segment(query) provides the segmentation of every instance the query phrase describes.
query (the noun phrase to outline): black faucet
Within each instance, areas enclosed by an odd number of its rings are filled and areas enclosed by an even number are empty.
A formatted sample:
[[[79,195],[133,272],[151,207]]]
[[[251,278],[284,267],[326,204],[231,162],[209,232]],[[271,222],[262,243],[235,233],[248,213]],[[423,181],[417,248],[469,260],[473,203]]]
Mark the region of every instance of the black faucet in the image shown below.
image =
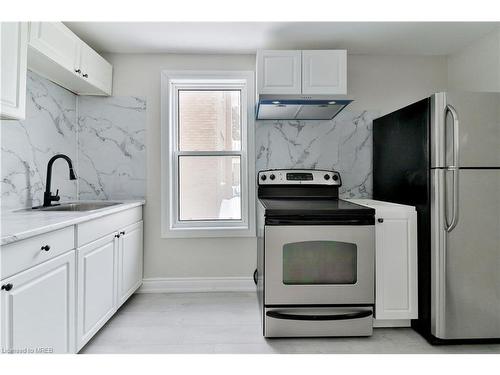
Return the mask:
[[[69,180],[76,180],[76,175],[73,169],[72,163],[71,159],[67,156],[63,154],[57,154],[50,159],[47,166],[46,187],[44,194],[44,198],[43,207],[52,206],[51,202],[60,200],[58,193],[59,190],[57,188],[56,194],[52,196],[51,189],[51,184],[52,166],[55,160],[61,158],[67,161],[69,168]]]

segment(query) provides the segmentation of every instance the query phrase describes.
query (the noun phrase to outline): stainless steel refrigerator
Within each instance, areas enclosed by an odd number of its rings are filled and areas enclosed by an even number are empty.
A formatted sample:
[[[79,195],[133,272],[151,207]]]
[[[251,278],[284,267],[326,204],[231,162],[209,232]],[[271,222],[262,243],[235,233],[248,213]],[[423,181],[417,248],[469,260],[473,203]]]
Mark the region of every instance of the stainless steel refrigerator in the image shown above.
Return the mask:
[[[488,341],[500,339],[500,93],[485,93],[448,92],[439,93],[375,120],[373,127],[373,169],[374,199],[417,206],[418,217],[419,319],[412,322],[412,326],[433,343],[469,341]]]

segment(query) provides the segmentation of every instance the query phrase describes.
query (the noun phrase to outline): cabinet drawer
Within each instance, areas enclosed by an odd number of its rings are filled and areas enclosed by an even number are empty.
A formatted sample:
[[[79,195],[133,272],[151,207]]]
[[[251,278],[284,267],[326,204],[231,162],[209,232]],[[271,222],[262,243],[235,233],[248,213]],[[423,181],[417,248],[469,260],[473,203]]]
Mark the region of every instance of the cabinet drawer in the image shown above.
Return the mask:
[[[124,227],[142,220],[142,206],[138,207],[135,207],[118,213],[112,214],[77,225],[77,246],[79,247],[96,240],[106,235],[124,228]]]
[[[75,239],[74,226],[70,226],[65,228],[44,234],[6,245],[1,247],[1,273],[0,278],[3,279],[24,270],[46,261],[75,248]],[[49,246],[49,251],[42,250],[42,246]]]
[[[372,307],[347,307],[291,308],[266,308],[264,319],[264,337],[332,337],[355,336],[372,336],[373,326]],[[311,319],[315,315],[319,317],[323,316],[323,319]]]

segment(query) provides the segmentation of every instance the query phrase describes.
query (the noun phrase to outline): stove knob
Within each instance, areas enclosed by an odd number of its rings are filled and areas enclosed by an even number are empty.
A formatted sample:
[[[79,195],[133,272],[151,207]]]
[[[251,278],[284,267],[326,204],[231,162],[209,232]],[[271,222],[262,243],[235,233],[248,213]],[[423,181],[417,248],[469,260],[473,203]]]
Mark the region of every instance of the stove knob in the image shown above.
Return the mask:
[[[271,174],[270,177],[271,180],[274,180],[275,179],[275,175],[273,174]]]
[[[329,180],[330,179],[330,175],[329,174],[325,174],[324,177],[325,180]]]
[[[261,174],[261,180],[264,181],[268,178],[267,177],[264,173],[262,176]]]
[[[338,180],[338,175],[334,174],[332,178],[335,182],[336,181]]]

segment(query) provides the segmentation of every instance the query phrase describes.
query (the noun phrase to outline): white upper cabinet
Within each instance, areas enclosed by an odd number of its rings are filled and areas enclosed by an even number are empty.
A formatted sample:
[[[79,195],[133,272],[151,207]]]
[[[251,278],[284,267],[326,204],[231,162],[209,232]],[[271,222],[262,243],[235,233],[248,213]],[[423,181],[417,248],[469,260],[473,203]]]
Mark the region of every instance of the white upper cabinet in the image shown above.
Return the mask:
[[[257,76],[258,82],[258,92],[262,94],[301,94],[301,51],[293,50],[266,50],[257,52],[257,62],[258,72]]]
[[[59,22],[31,22],[30,29],[30,36],[29,41],[30,47],[34,48],[46,57],[50,59],[69,71],[73,71],[77,69],[79,62],[80,39],[70,30],[63,24]]]
[[[302,94],[339,94],[343,95],[347,94],[347,54],[346,50],[304,50],[302,53]]]
[[[327,95],[332,94],[347,95],[347,50],[263,50],[257,52],[257,80],[258,94],[276,94],[297,95],[304,94],[308,95],[321,94]]]
[[[1,58],[0,69],[1,73],[0,110],[0,118],[11,119],[25,119],[26,85],[28,24],[24,22],[1,22],[1,35],[0,54]]]
[[[30,27],[28,47],[28,68],[67,89],[79,95],[111,95],[112,87],[112,67],[109,63],[75,35],[72,31],[60,22],[31,22]]]
[[[111,94],[112,86],[112,65],[110,64],[102,57],[86,44],[82,44],[80,51],[80,61],[79,68],[81,71],[81,76],[92,85],[103,91],[103,92]]]

